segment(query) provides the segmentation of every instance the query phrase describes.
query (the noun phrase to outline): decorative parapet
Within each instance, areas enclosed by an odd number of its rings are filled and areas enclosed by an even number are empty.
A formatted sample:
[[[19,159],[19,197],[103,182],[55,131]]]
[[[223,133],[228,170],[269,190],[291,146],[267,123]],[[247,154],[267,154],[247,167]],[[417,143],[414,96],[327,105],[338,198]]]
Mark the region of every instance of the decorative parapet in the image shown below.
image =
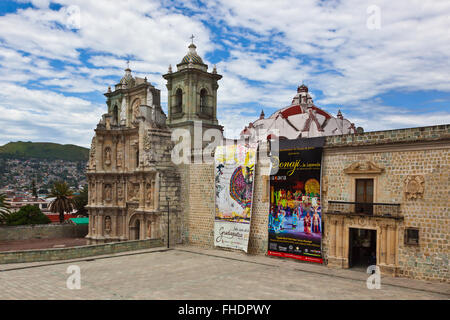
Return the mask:
[[[450,124],[441,125],[424,127],[418,127],[412,128],[369,132],[352,134],[329,136],[326,137],[324,148],[344,147],[355,146],[381,145],[386,144],[404,143],[437,141],[440,140],[450,140]]]

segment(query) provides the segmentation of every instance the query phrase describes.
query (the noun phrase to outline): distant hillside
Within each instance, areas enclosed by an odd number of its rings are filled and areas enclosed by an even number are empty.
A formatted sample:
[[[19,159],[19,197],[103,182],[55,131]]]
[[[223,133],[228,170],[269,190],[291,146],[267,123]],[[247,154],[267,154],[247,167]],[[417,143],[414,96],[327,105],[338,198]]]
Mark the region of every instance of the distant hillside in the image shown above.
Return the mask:
[[[55,160],[87,161],[89,156],[89,149],[74,145],[64,145],[53,143],[44,143],[24,142],[18,141],[20,142],[12,142],[8,143],[3,146],[0,146],[0,157],[7,158],[12,158],[27,159],[31,158]]]

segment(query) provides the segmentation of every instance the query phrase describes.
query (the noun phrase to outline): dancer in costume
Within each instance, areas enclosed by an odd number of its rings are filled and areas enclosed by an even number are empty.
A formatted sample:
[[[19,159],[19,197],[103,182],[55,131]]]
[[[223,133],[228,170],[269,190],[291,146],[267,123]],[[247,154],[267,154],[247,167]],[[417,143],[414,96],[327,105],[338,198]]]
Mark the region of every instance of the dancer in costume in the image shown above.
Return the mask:
[[[320,233],[320,217],[316,209],[315,208],[312,220],[313,228],[313,232],[316,233]]]
[[[304,231],[306,234],[310,234],[311,232],[311,217],[309,213],[309,211],[307,211],[306,216],[304,218]]]

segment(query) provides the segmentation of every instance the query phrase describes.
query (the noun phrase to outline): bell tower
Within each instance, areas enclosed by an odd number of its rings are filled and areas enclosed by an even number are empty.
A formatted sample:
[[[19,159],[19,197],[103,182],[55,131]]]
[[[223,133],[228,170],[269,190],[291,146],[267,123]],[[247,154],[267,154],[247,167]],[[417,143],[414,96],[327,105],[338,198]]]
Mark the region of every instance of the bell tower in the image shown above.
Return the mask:
[[[190,129],[192,138],[193,136],[194,121],[202,121],[203,131],[213,127],[223,132],[223,126],[218,124],[217,115],[217,96],[218,82],[222,77],[214,67],[211,73],[208,70],[208,66],[204,64],[202,58],[197,54],[195,45],[192,41],[188,48],[188,52],[177,66],[177,71],[173,73],[170,65],[168,73],[162,76],[167,80],[168,98],[168,113],[167,124],[171,129],[182,128]]]

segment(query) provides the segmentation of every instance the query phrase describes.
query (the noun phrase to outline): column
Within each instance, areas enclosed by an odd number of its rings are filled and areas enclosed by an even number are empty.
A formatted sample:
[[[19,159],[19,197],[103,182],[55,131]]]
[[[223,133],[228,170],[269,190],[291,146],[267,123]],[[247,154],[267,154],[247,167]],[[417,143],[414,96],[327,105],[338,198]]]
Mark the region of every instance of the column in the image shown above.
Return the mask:
[[[336,227],[336,255],[338,258],[342,258],[342,221],[338,221]]]
[[[387,246],[387,230],[386,225],[382,225],[381,227],[380,244],[380,264],[386,264],[387,262],[386,256]]]
[[[329,244],[330,256],[332,257],[336,257],[336,221],[330,219],[329,223],[330,227],[329,238]]]
[[[145,227],[146,229],[146,224],[144,219],[144,215],[141,215],[140,231],[140,235],[139,240],[147,238],[146,237],[146,232]]]
[[[392,251],[391,244],[391,229],[389,225],[387,225],[386,228],[386,264],[390,265],[391,263],[392,265],[391,258]]]

